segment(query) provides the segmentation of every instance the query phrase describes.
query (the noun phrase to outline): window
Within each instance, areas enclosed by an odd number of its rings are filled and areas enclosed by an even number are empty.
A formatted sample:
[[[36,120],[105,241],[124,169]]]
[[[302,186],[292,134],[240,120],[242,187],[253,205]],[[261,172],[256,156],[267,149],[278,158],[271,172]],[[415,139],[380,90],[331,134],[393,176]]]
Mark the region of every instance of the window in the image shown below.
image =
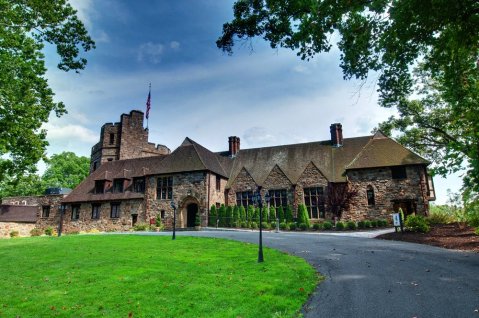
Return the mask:
[[[105,181],[103,180],[96,180],[95,183],[95,191],[93,191],[97,194],[99,194],[104,193],[105,183]]]
[[[114,133],[110,133],[109,138],[109,144],[112,145],[114,144],[114,140],[115,138]]]
[[[48,218],[50,214],[50,206],[42,206],[42,217],[44,218]]]
[[[216,191],[220,191],[221,187],[221,180],[220,176],[216,175]]]
[[[400,166],[396,167],[391,167],[392,177],[392,179],[405,179],[407,178],[406,167],[404,166]]]
[[[375,205],[375,201],[374,190],[372,186],[370,185],[369,185],[366,192],[367,194],[368,205],[370,206],[374,206]]]
[[[161,210],[160,213],[161,219],[164,219],[165,217],[165,210]]]
[[[107,161],[109,162],[113,161],[113,158],[108,158]]]
[[[123,191],[124,179],[115,179],[113,183],[113,192],[116,193],[122,193]]]
[[[304,198],[305,204],[309,214],[310,219],[316,219],[325,217],[325,211],[324,192],[323,187],[314,187],[312,188],[304,188]]]
[[[111,203],[111,210],[110,217],[113,218],[119,218],[120,216],[120,203]]]
[[[72,209],[71,220],[78,220],[80,216],[80,206],[78,205],[72,205]]]
[[[278,190],[269,190],[270,198],[270,205],[276,207],[274,208],[278,208],[281,206],[284,208],[288,207],[287,206],[287,193],[286,189],[282,189]]]
[[[217,202],[215,204],[217,210],[221,207],[221,203]]]
[[[139,193],[144,193],[145,191],[145,178],[134,178],[133,181],[133,191]]]
[[[94,172],[97,168],[98,162],[96,161],[94,161],[93,166],[93,170]]]
[[[163,178],[158,178],[157,185],[157,199],[163,199],[161,200],[168,199],[172,199],[172,194],[173,178],[171,177],[161,177]]]
[[[253,191],[244,191],[242,192],[236,192],[236,205],[245,207],[246,210],[248,206],[253,204]]]
[[[94,219],[99,219],[100,217],[100,204],[92,204],[92,209],[91,218]]]

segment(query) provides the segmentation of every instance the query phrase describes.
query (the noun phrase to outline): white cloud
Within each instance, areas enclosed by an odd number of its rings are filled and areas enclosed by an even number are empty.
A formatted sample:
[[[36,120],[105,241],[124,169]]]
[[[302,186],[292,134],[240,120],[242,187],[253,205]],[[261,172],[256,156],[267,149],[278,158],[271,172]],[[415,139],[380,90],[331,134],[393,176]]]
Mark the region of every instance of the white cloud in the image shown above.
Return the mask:
[[[243,133],[244,142],[245,141],[247,145],[255,145],[256,147],[267,146],[271,146],[276,144],[277,142],[275,136],[268,132],[265,128],[259,127],[252,127],[248,129]]]
[[[77,14],[79,18],[85,25],[88,29],[92,29],[92,22],[91,17],[93,13],[93,1],[91,0],[69,0],[70,5],[71,4],[73,8],[77,10]]]
[[[104,31],[103,30],[99,30],[94,34],[93,38],[96,43],[108,43],[110,42],[110,38],[108,34]]]
[[[161,55],[162,55],[164,50],[164,46],[162,44],[158,43],[157,44],[150,42],[148,42],[141,45],[138,50],[137,60],[140,62],[148,61],[154,64],[156,64],[160,62]]]
[[[43,125],[42,127],[48,131],[47,138],[51,143],[62,141],[76,140],[75,141],[91,143],[91,146],[98,141],[99,137],[97,134],[81,125],[70,124],[62,125],[57,125],[49,122]]]
[[[178,50],[180,47],[180,43],[176,41],[172,41],[171,43],[170,41],[170,48],[174,50]]]

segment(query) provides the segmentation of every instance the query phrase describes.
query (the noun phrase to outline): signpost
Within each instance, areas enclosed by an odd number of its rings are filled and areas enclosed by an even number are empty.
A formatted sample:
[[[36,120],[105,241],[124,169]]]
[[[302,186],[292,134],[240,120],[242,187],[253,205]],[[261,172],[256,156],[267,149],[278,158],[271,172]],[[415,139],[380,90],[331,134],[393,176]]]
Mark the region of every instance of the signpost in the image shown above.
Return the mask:
[[[392,214],[393,220],[393,224],[395,228],[395,231],[398,232],[398,227],[400,227],[402,233],[403,231],[403,222],[400,213],[394,213]]]

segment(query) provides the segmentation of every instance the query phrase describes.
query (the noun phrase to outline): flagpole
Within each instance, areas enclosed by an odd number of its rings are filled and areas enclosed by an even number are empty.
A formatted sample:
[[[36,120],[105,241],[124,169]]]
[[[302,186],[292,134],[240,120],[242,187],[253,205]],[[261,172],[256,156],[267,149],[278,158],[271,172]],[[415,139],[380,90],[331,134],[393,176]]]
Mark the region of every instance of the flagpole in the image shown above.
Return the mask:
[[[149,114],[151,102],[151,83],[149,83],[149,92],[147,100],[147,102],[146,107],[147,105],[146,114],[147,125],[146,129],[148,130],[149,124]]]

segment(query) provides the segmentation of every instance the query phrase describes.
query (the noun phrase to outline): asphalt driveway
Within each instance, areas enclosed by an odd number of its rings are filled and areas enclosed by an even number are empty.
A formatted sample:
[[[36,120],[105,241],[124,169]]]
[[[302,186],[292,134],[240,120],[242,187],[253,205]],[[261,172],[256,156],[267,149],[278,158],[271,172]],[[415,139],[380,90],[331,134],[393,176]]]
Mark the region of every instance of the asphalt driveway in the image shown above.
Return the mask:
[[[304,308],[304,317],[418,317],[471,317],[479,318],[479,254],[469,253],[410,243],[379,240],[370,238],[301,233],[275,233],[265,232],[263,245],[303,257],[327,278],[320,284]],[[223,238],[258,243],[258,232],[209,231],[199,232],[177,232],[178,235],[202,236]]]

